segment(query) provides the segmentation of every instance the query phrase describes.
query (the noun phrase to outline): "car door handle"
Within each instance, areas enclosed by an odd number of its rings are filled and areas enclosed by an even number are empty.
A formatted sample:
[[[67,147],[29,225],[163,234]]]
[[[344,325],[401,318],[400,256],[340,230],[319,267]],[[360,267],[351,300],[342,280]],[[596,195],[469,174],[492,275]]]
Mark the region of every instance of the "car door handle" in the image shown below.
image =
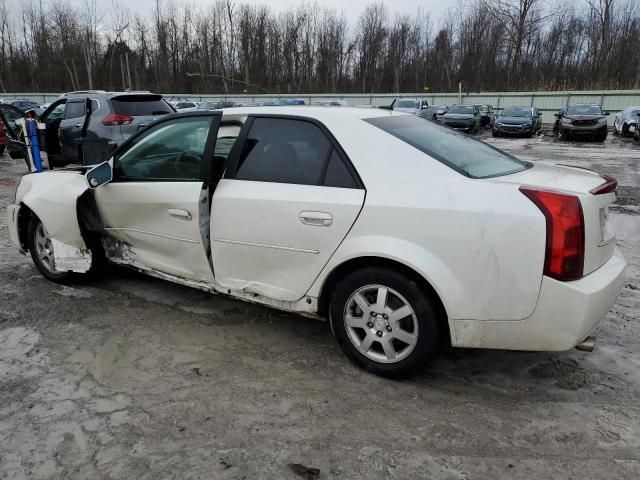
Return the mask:
[[[327,227],[332,225],[333,221],[333,218],[331,214],[325,212],[309,211],[304,211],[299,214],[300,220],[303,224],[313,226]]]
[[[168,209],[168,213],[170,217],[176,219],[185,221],[189,221],[193,218],[190,212],[186,210],[182,209]]]

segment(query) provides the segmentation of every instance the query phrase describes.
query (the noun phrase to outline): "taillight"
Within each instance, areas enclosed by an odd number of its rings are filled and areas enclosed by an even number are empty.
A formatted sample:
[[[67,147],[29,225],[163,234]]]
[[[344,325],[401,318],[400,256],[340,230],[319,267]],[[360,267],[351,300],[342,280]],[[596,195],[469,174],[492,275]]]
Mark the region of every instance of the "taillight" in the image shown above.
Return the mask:
[[[561,281],[577,280],[583,276],[585,238],[583,213],[579,197],[558,192],[525,187],[520,187],[520,191],[530,199],[542,212],[546,219],[546,246],[544,270],[544,274]]]
[[[102,119],[102,124],[106,126],[127,125],[134,121],[134,117],[128,115],[112,113],[113,114],[109,114]]]

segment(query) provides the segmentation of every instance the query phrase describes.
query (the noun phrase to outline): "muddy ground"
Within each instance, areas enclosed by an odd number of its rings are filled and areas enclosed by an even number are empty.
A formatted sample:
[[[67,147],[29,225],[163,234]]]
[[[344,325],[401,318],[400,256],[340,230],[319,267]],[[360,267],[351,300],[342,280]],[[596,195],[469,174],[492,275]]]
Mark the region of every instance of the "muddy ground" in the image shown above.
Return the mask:
[[[320,469],[320,479],[639,479],[640,471],[640,145],[612,137],[605,143],[560,143],[548,136],[531,139],[491,139],[485,132],[484,139],[525,159],[582,165],[619,178],[620,198],[611,215],[619,245],[630,264],[627,282],[614,308],[596,330],[598,341],[595,352],[531,353],[452,349],[442,354],[427,370],[411,381],[388,381],[360,371],[342,355],[325,323],[210,295],[117,269],[92,283],[64,287],[44,281],[29,259],[19,255],[9,242],[4,207],[13,201],[16,181],[24,171],[24,164],[0,157],[0,447],[0,479],[304,479],[290,463]]]

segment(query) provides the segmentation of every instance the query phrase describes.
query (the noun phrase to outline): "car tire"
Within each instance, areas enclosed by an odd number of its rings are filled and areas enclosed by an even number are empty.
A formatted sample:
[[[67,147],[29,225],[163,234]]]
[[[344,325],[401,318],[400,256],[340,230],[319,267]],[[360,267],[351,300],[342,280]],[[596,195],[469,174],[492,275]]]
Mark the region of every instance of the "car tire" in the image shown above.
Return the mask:
[[[92,254],[92,261],[90,269],[84,274],[77,273],[68,271],[64,272],[56,271],[52,259],[42,250],[46,248],[53,252],[49,235],[46,229],[39,218],[35,215],[31,215],[28,225],[27,232],[27,247],[34,263],[36,267],[44,277],[53,282],[57,283],[66,284],[79,279],[86,275],[93,275],[104,270],[107,262],[103,251],[97,244],[88,246]]]
[[[431,298],[413,279],[391,269],[372,267],[350,273],[338,283],[331,298],[330,309],[331,328],[343,352],[355,363],[366,370],[379,375],[392,378],[401,378],[409,376],[424,367],[438,352],[441,342],[438,313]],[[379,306],[376,302],[385,292],[386,301]],[[394,313],[398,316],[395,320]]]
[[[571,138],[570,137],[569,133],[565,130],[561,128],[560,128],[558,132],[558,136],[559,140],[563,141],[567,141]]]
[[[628,137],[630,136],[629,131],[629,125],[626,123],[624,123],[621,130],[621,133],[623,137]],[[614,130],[615,132],[615,129]]]
[[[499,137],[499,133],[494,129],[492,129],[492,136],[495,137]]]
[[[6,150],[6,146],[4,145],[0,145],[0,155],[4,154],[5,150]]]
[[[602,142],[606,141],[608,135],[606,131],[604,133],[597,135],[596,140],[600,142]]]

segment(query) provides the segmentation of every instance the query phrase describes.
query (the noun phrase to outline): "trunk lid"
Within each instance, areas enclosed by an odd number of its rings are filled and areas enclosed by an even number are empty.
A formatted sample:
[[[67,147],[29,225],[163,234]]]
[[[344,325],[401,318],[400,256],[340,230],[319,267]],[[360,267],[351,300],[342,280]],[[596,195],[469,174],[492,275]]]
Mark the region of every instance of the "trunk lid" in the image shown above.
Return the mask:
[[[583,213],[585,233],[585,248],[584,271],[585,276],[597,269],[609,260],[613,255],[615,247],[615,235],[609,228],[608,215],[609,207],[616,199],[615,192],[596,194],[590,192],[608,181],[596,172],[576,167],[557,165],[534,164],[532,168],[513,174],[488,180],[494,182],[514,184],[518,186],[528,186],[549,190],[553,190],[577,196],[580,200]]]

